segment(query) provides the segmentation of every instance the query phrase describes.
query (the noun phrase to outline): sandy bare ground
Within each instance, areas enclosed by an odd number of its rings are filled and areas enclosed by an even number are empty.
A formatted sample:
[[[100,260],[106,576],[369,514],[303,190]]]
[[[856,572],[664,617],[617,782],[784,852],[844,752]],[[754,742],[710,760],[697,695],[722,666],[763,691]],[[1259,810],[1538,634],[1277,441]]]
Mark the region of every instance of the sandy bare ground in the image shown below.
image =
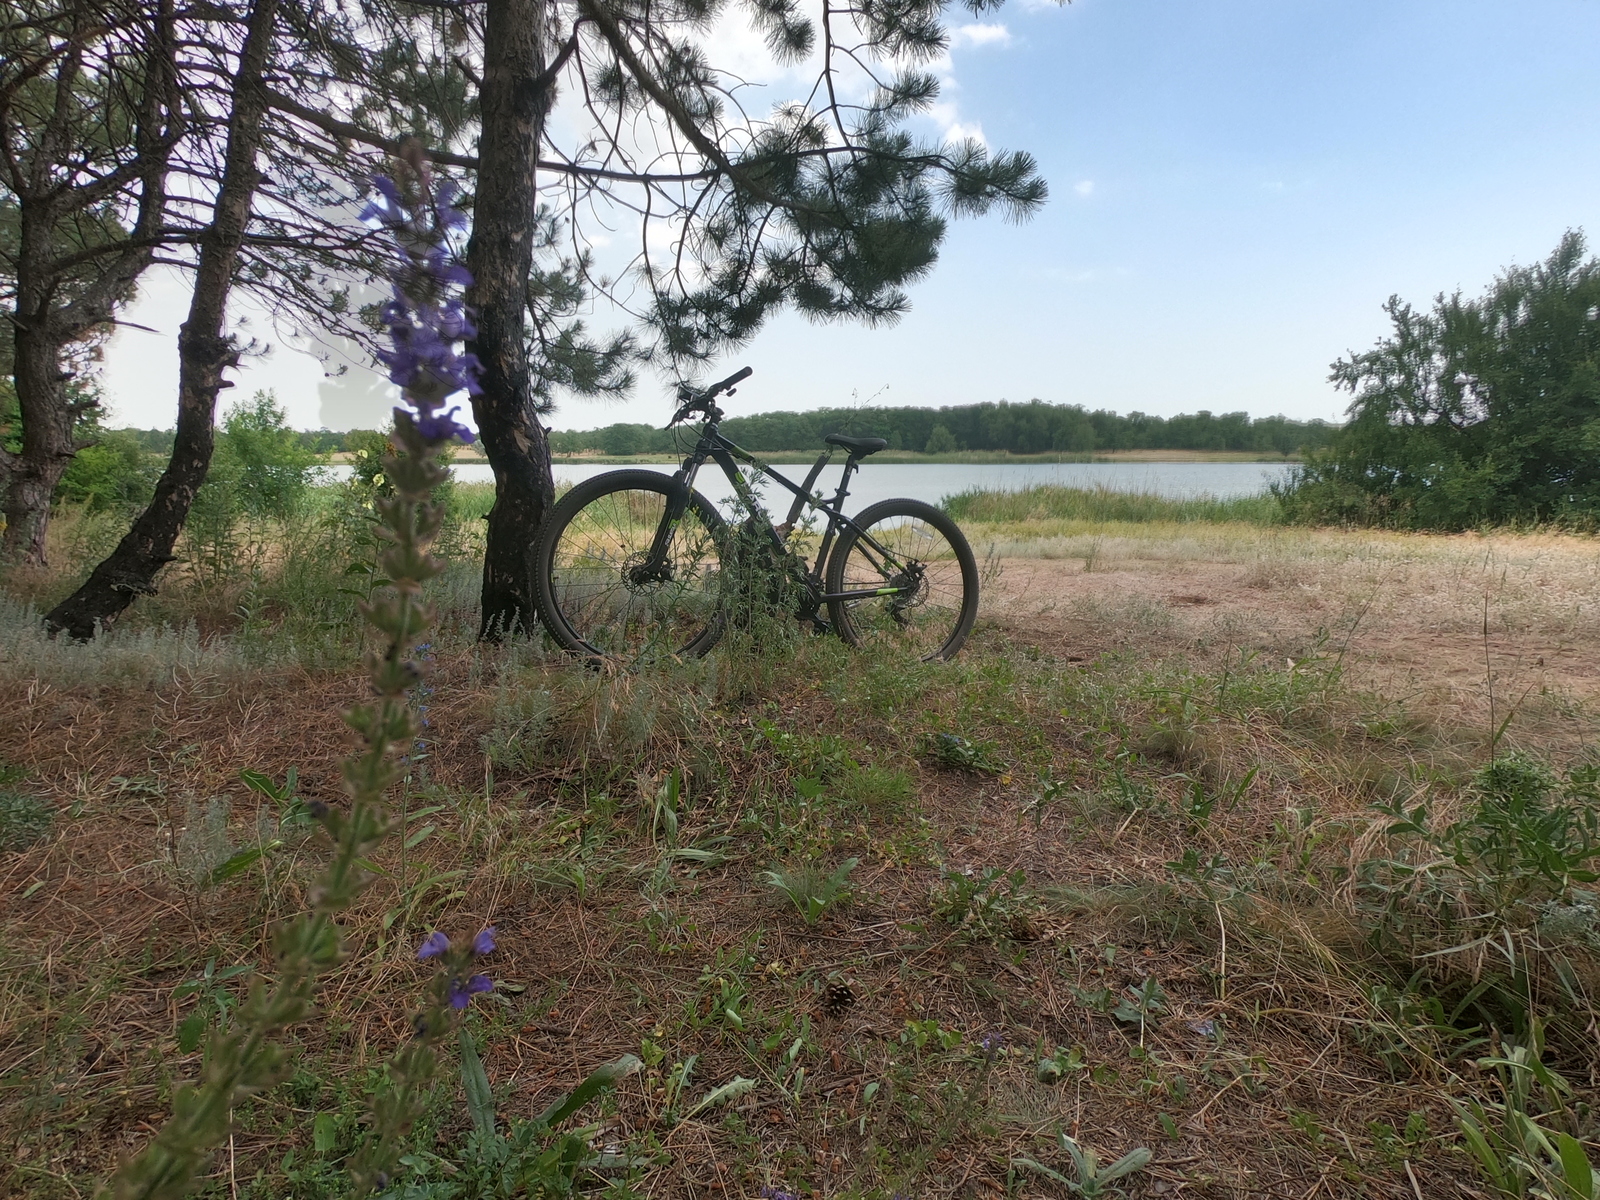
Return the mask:
[[[1496,724],[1514,709],[1513,726],[1550,735],[1549,720],[1566,727],[1558,740],[1593,745],[1600,711],[1600,541],[1570,536],[1432,536],[1303,532],[1160,529],[1128,526],[1129,536],[1089,535],[977,543],[989,576],[983,613],[1023,642],[1063,657],[1089,660],[1109,652],[1298,659],[1311,654],[1341,655],[1350,682],[1463,723],[1487,722],[1492,701]]]

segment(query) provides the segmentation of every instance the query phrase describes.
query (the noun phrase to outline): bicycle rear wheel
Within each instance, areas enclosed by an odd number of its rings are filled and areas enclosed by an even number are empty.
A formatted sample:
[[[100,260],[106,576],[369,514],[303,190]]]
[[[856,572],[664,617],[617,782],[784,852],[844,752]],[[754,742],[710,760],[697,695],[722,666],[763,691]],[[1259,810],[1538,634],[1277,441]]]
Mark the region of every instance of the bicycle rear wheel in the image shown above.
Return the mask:
[[[723,632],[721,594],[723,519],[700,493],[692,491],[681,519],[668,531],[664,556],[652,563],[651,550],[666,518],[669,499],[679,485],[669,476],[649,470],[620,470],[591,478],[571,488],[550,511],[535,554],[535,573],[542,620],[553,638],[566,649],[586,657],[631,665],[663,657],[704,655]]]
[[[870,506],[854,518],[857,529],[846,529],[830,555],[826,575],[826,592],[833,594],[895,588],[895,594],[829,601],[831,618],[841,637],[850,645],[928,660],[950,659],[962,648],[976,618],[979,592],[978,568],[972,550],[956,523],[939,508],[913,499],[889,499]]]

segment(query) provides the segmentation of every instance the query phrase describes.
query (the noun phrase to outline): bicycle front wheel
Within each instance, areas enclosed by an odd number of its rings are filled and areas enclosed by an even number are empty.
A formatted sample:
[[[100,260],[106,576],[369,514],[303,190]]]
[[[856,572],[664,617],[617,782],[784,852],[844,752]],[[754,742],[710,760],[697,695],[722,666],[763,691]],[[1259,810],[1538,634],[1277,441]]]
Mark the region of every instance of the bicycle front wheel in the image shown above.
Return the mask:
[[[847,597],[828,601],[831,618],[840,636],[850,645],[928,660],[953,658],[967,639],[977,614],[979,589],[978,568],[971,548],[956,523],[944,511],[914,499],[890,499],[870,506],[854,518],[856,529],[846,529],[830,555],[826,575],[826,592]]]
[[[549,513],[534,559],[542,620],[553,638],[566,649],[586,657],[632,665],[669,656],[703,656],[723,633],[720,552],[725,524],[713,505],[697,492],[691,492],[680,520],[667,528],[669,501],[679,486],[670,476],[647,470],[619,470],[583,481],[567,492]]]

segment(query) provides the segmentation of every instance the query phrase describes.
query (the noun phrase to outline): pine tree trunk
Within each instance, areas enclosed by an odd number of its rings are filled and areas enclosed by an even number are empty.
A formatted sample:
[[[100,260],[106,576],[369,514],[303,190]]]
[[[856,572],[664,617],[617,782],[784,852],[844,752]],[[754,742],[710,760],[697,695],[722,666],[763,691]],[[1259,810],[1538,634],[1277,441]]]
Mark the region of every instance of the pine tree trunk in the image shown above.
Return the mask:
[[[195,495],[207,476],[213,451],[216,399],[228,385],[223,372],[237,365],[238,353],[232,338],[223,333],[226,306],[261,173],[256,161],[261,146],[266,97],[261,77],[271,53],[278,0],[257,0],[250,17],[235,85],[223,177],[197,262],[190,311],[178,338],[180,365],[178,417],[173,452],[150,503],[108,558],[99,564],[80,588],[45,615],[45,626],[52,634],[64,631],[74,638],[87,639],[141,595],[154,594],[156,575],[175,558],[172,552]]]
[[[4,501],[6,525],[0,558],[7,562],[46,566],[46,538],[53,492],[73,455],[73,413],[63,393],[62,351],[66,342],[52,320],[52,283],[48,266],[55,254],[51,231],[57,216],[54,204],[37,196],[45,189],[39,185],[18,206],[18,239],[15,251],[16,297],[11,322],[14,332],[12,370],[22,429],[22,451],[11,458]],[[77,57],[69,53],[60,70],[61,85],[68,88],[76,81]],[[36,164],[34,184],[45,184]]]
[[[536,162],[545,118],[553,96],[553,83],[532,86],[545,69],[545,0],[487,0],[477,194],[467,263],[475,279],[468,298],[477,311],[478,335],[469,347],[483,363],[482,392],[472,403],[479,433],[495,476],[496,498],[489,515],[482,587],[482,638],[497,640],[518,630],[532,630],[536,618],[532,565],[534,542],[554,496],[547,435],[538,419],[527,356],[524,313],[536,231]]]
[[[75,409],[63,394],[62,343],[47,330],[48,297],[36,305],[27,303],[28,282],[19,275],[13,375],[20,410],[23,439],[22,451],[12,459],[5,495],[6,530],[0,555],[8,562],[47,566],[46,543],[52,496],[76,449],[73,433]]]

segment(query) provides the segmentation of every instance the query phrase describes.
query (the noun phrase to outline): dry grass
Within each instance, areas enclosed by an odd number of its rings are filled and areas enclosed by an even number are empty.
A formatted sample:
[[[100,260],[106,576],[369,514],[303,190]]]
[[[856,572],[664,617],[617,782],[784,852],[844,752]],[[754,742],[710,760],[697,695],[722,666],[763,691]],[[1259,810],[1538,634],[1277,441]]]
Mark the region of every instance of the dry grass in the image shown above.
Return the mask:
[[[1405,702],[1414,710],[1453,725],[1489,729],[1491,694],[1497,723],[1515,710],[1509,736],[1572,754],[1593,744],[1593,718],[1600,684],[1600,540],[1560,534],[1427,535],[1217,526],[1143,524],[1064,530],[982,527],[975,542],[1000,565],[992,610],[1001,621],[1026,626],[1063,649],[1077,642],[1089,656],[1117,643],[1156,639],[1163,648],[1212,653],[1242,650],[1270,659],[1300,658],[1319,645],[1341,654],[1350,684]]]
[[[1385,972],[1338,871],[1379,851],[1371,803],[1425,790],[1443,804],[1487,750],[1481,597],[1490,595],[1489,661],[1499,705],[1520,704],[1506,737],[1569,762],[1592,752],[1599,555],[1593,542],[1562,538],[1432,539],[1213,527],[984,531],[1003,551],[977,636],[958,664],[913,669],[866,662],[823,640],[778,663],[733,653],[662,677],[605,680],[532,649],[479,650],[457,632],[438,642],[427,748],[398,802],[436,830],[386,869],[349,922],[350,959],[322,993],[323,1017],[299,1032],[300,1072],[249,1106],[207,1186],[211,1195],[311,1197],[338,1193],[337,1159],[358,1135],[366,1075],[403,1037],[422,973],[411,952],[425,930],[498,926],[500,995],[475,1017],[503,1118],[531,1113],[595,1066],[649,1042],[665,1056],[605,1108],[603,1137],[657,1156],[635,1187],[649,1197],[753,1197],[762,1186],[836,1197],[1050,1195],[1051,1184],[1007,1169],[1018,1154],[1056,1162],[1056,1128],[1112,1156],[1144,1144],[1155,1161],[1126,1185],[1133,1196],[1280,1197],[1484,1194],[1455,1141],[1448,1097],[1474,1085],[1450,1040],[1397,1024],[1372,998]],[[265,816],[238,772],[298,769],[306,799],[338,800],[336,763],[351,745],[338,713],[362,688],[354,666],[304,666],[233,638],[148,632],[92,649],[31,641],[14,606],[0,663],[0,764],[15,764],[57,813],[52,834],[0,864],[0,1188],[39,1198],[86,1195],[119,1155],[147,1138],[199,1057],[178,1052],[173,1029],[199,1000],[173,997],[208,961],[260,963],[266,931],[302,903],[320,848],[298,836],[238,880],[205,887],[195,818],[214,796],[228,800],[227,845],[249,844]],[[773,864],[855,857],[854,900],[810,927],[758,882]],[[1023,890],[986,923],[944,922],[949,873],[1022,872]],[[674,1122],[664,1110],[665,1073],[694,1054],[693,1096],[742,1074],[758,1087],[732,1106]],[[941,770],[926,750],[937,732],[958,732],[995,756],[996,773]],[[674,767],[686,772],[688,798],[675,836],[651,818],[657,784]],[[453,1084],[419,1136],[445,1152],[467,1124]],[[1141,1027],[1100,1010],[1153,978],[1166,998]],[[1227,888],[1170,869],[1191,848],[1234,865]],[[1075,1046],[1084,1065],[1054,1087],[1035,1080],[1036,1059]],[[1590,1100],[1596,1063],[1568,1041],[1551,1053]],[[335,1114],[339,1143],[315,1171],[310,1130],[315,1112]],[[975,1044],[992,1031],[1009,1047],[988,1071]],[[826,1009],[828,984],[847,984],[854,1002]],[[798,1037],[802,1087],[783,1058]],[[943,1048],[923,1021],[962,1036]]]

